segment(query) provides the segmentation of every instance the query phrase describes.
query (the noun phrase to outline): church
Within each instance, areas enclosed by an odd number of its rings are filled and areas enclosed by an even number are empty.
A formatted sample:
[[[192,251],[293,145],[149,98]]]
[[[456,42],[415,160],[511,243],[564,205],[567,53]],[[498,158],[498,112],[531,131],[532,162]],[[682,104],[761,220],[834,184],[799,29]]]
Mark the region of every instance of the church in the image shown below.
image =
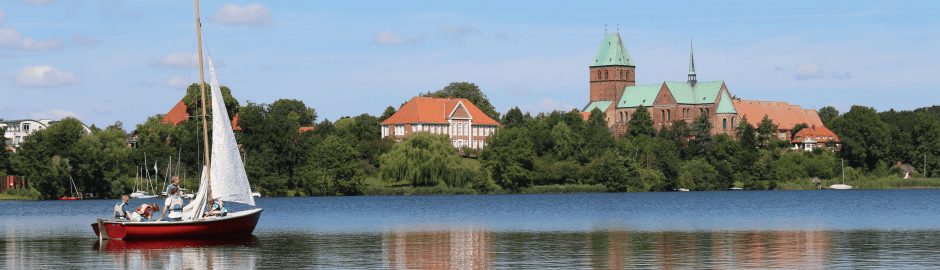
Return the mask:
[[[734,137],[736,133],[736,128],[742,117],[746,116],[748,122],[755,126],[767,115],[778,125],[777,135],[780,139],[789,140],[789,132],[797,124],[804,123],[823,126],[815,110],[805,110],[796,105],[790,105],[784,102],[751,101],[738,99],[733,99],[724,81],[697,81],[694,58],[691,47],[687,81],[683,82],[668,81],[655,85],[636,85],[635,74],[636,66],[625,47],[619,33],[606,34],[596,54],[589,66],[590,101],[581,111],[586,115],[596,108],[604,112],[609,127],[613,134],[618,137],[627,131],[629,119],[639,106],[647,107],[656,130],[671,126],[674,120],[683,120],[690,123],[700,116],[707,116],[712,124],[712,135],[724,133]],[[738,106],[748,106],[742,114]]]

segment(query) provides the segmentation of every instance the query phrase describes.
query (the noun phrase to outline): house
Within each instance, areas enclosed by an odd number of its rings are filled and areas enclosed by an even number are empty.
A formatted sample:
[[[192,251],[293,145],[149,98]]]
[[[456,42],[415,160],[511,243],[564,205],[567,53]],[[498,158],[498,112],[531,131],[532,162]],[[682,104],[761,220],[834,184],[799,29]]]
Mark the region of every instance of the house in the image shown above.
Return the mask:
[[[808,128],[805,128],[796,133],[790,141],[794,150],[800,150],[811,151],[815,148],[823,148],[835,151],[837,151],[842,147],[838,136],[828,129],[822,126],[816,126],[815,124]]]
[[[397,112],[381,123],[382,138],[390,137],[400,141],[412,134],[419,132],[428,132],[434,134],[445,134],[450,136],[451,144],[456,148],[469,147],[476,150],[485,147],[485,139],[491,135],[500,125],[497,121],[492,119],[483,112],[467,99],[457,98],[414,97],[402,106]]]
[[[757,128],[765,115],[777,126],[777,131],[773,134],[777,139],[790,141],[795,139],[791,133],[795,126],[804,123],[808,126],[814,126],[824,128],[821,120],[816,111],[812,109],[804,109],[798,105],[791,105],[786,102],[749,100],[735,99],[733,102],[736,109],[742,117],[746,117],[748,123]],[[736,127],[739,123],[735,122]]]
[[[6,128],[4,135],[4,139],[8,147],[12,147],[14,152],[25,139],[26,137],[39,130],[45,129],[54,124],[61,122],[62,121],[54,121],[47,119],[34,120],[30,119],[22,119],[20,120],[14,120],[0,121],[0,128]],[[82,126],[86,135],[90,135],[92,133],[89,127],[82,123]]]

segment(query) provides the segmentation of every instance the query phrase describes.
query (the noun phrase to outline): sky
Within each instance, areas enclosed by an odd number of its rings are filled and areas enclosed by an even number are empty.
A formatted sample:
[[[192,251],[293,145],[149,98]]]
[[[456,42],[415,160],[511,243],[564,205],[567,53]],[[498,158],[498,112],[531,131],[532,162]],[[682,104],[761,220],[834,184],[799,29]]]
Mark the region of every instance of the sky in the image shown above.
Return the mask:
[[[219,80],[242,103],[272,103],[279,99],[298,99],[317,111],[318,121],[362,114],[380,115],[388,105],[397,107],[418,94],[441,89],[452,82],[475,82],[501,114],[516,106],[531,113],[584,108],[589,99],[588,67],[606,33],[619,33],[636,66],[636,85],[648,85],[687,80],[690,41],[693,45],[698,81],[724,80],[731,94],[747,100],[782,101],[808,108],[834,107],[843,113],[856,104],[880,110],[908,110],[937,104],[940,92],[940,1],[591,1],[263,1],[200,1],[204,51],[213,57]],[[198,80],[194,2],[165,0],[0,0],[0,119],[59,119],[70,116],[102,128],[120,120],[127,130],[155,115],[167,113],[185,94],[185,87]]]

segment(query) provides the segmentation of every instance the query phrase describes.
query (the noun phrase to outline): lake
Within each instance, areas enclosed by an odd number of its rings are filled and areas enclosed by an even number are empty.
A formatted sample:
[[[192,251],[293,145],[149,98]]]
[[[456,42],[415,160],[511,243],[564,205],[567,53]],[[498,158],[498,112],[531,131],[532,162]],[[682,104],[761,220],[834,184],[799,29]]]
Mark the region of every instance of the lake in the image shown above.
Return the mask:
[[[463,269],[496,268],[500,269],[591,268],[940,268],[940,189],[915,190],[848,190],[561,194],[257,198],[257,205],[265,209],[253,236],[219,240],[113,241],[99,242],[89,226],[96,218],[110,216],[115,200],[0,202],[0,268],[14,269],[121,268],[248,269],[259,268],[446,268]],[[153,202],[162,205],[162,200],[130,200],[133,205]]]

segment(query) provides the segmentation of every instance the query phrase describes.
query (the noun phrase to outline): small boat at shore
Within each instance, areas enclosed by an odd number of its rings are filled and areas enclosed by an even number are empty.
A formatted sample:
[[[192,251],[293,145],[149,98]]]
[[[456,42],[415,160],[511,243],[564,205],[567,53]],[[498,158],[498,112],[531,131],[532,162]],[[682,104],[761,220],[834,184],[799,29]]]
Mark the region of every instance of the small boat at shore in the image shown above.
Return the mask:
[[[76,185],[75,185],[73,180],[71,176],[69,176],[70,184],[70,195],[72,196],[64,196],[59,198],[59,200],[82,200],[81,194],[78,190]],[[73,191],[77,193],[79,195],[77,196],[76,197],[74,193],[72,193]]]
[[[844,159],[842,162],[843,175],[842,178],[842,184],[836,184],[832,185],[829,187],[830,189],[843,190],[847,190],[852,189],[852,186],[846,185],[845,184],[845,180],[844,163]]]

